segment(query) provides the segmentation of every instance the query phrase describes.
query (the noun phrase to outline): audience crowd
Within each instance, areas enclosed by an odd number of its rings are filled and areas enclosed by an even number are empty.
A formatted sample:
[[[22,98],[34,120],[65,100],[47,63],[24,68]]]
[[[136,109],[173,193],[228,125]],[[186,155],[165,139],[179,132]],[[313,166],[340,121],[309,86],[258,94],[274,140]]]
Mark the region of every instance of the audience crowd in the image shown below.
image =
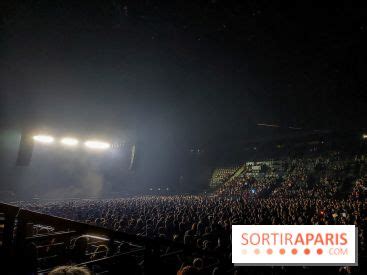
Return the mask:
[[[362,258],[366,253],[367,215],[366,192],[366,164],[363,158],[344,158],[338,153],[323,158],[283,160],[282,170],[264,166],[257,176],[250,172],[251,166],[245,167],[240,174],[223,183],[209,195],[161,196],[146,196],[116,199],[94,200],[69,200],[49,202],[21,202],[20,206],[29,209],[136,235],[165,239],[185,244],[190,247],[207,252],[207,255],[221,255],[216,257],[206,256],[188,258],[178,258],[176,264],[178,274],[241,274],[255,268],[235,268],[231,263],[231,224],[355,224],[358,228],[359,254]],[[354,273],[361,272],[361,267],[345,267],[332,269],[334,273]],[[272,267],[271,274],[279,274],[293,272],[297,268]],[[308,272],[309,268],[302,268],[296,272]],[[106,246],[99,249],[103,252],[109,250]]]

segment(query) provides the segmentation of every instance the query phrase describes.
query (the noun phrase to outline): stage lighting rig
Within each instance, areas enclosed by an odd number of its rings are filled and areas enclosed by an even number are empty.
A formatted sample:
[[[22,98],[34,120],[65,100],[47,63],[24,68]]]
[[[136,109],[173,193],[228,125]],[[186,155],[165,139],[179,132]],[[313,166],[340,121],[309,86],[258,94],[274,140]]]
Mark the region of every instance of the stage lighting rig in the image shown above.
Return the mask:
[[[54,142],[54,137],[47,135],[35,135],[34,137],[33,135],[33,140],[37,142],[48,144],[50,144]]]
[[[101,150],[109,149],[111,146],[111,144],[107,142],[95,140],[87,140],[84,144],[87,148]]]
[[[69,146],[76,146],[80,143],[79,142],[76,138],[69,137],[66,137],[62,138],[60,142],[64,145]]]

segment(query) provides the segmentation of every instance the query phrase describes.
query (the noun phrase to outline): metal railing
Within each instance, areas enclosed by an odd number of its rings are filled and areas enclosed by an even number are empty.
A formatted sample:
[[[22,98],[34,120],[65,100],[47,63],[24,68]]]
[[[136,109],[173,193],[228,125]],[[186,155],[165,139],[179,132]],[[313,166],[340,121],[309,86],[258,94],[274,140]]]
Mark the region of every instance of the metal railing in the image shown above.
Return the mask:
[[[106,257],[90,260],[84,260],[78,264],[87,266],[93,269],[93,265],[104,266],[108,266],[110,262],[116,262],[129,256],[135,257],[140,261],[145,262],[150,260],[146,257],[157,257],[163,261],[176,255],[188,254],[193,255],[204,255],[215,258],[218,253],[210,253],[179,243],[164,239],[154,238],[150,238],[143,236],[134,235],[80,222],[23,209],[9,204],[0,203],[0,224],[3,230],[0,233],[0,253],[1,259],[4,259],[2,267],[5,274],[14,274],[44,273],[50,271],[53,266],[66,264],[72,261],[68,251],[64,251],[69,247],[72,239],[82,236],[87,236],[92,239],[96,237],[91,244],[98,244],[98,239],[103,239],[109,249]],[[34,234],[33,230],[33,225],[38,225],[54,228],[53,232],[41,234]],[[131,249],[130,251],[117,251],[118,245],[122,243],[128,244]],[[59,254],[53,254],[48,252],[51,251],[59,251]],[[168,246],[171,252],[166,254]],[[89,257],[92,253],[83,255]]]

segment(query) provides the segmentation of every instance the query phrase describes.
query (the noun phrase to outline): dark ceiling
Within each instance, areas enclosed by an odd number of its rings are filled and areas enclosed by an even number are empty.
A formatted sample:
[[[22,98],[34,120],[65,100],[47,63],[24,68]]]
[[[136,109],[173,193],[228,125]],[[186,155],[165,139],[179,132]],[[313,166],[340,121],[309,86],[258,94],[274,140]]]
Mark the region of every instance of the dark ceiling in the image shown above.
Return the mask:
[[[0,9],[1,15],[1,123],[7,127],[37,124],[88,131],[105,131],[111,129],[134,129],[140,138],[160,142],[173,139],[177,142],[201,143],[219,138],[247,139],[263,133],[258,131],[258,123],[276,124],[289,131],[290,126],[310,131],[315,130],[364,129],[366,113],[364,95],[366,88],[366,44],[367,24],[362,7],[351,1],[334,2],[330,5],[323,1],[295,1],[288,3],[281,1],[221,1],[217,0],[201,1],[59,1],[2,1]]]

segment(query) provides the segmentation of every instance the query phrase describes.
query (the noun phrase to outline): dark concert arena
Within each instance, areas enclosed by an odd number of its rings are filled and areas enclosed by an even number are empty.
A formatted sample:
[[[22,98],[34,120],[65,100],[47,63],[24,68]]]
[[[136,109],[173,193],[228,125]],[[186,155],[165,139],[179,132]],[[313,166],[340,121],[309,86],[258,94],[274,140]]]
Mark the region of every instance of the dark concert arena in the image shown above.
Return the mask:
[[[367,18],[362,3],[354,1],[177,0],[2,0],[0,7],[0,274],[21,275],[41,274],[60,275],[112,274],[135,275],[200,275],[367,274],[367,95]]]

